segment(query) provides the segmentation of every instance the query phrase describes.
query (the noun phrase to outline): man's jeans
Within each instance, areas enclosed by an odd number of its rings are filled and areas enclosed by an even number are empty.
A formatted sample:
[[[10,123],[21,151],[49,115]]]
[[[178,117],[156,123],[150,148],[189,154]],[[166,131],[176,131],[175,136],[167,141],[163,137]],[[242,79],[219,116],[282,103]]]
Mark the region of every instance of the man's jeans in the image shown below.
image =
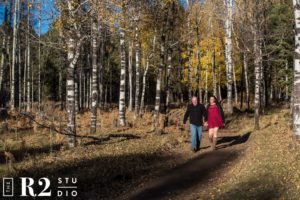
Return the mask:
[[[199,149],[200,147],[202,136],[202,126],[197,126],[193,124],[190,124],[191,140],[191,148],[194,149]]]

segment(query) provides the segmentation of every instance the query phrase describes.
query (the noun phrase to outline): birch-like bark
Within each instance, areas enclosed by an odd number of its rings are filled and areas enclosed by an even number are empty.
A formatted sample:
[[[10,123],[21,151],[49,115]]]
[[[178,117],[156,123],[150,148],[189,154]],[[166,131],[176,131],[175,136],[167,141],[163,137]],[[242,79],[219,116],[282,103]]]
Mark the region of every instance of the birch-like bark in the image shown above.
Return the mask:
[[[41,84],[41,4],[40,0],[39,1],[39,12],[38,27],[39,27],[38,30],[39,40],[38,49],[39,47],[38,52],[38,57],[39,61],[38,68],[38,108],[40,112],[41,108],[41,99],[42,95]]]
[[[215,57],[216,59],[215,50],[215,46],[214,29],[213,24],[211,19],[211,17],[209,21],[210,23],[211,34],[212,40],[212,44],[211,49],[212,55],[211,59],[212,67],[212,71],[213,93],[214,96],[217,97],[217,85],[216,74],[216,70]]]
[[[293,93],[293,112],[292,110],[293,118],[293,131],[297,139],[300,139],[300,4],[299,0],[293,0],[294,9],[295,25],[295,42],[294,63],[294,72]]]
[[[139,31],[138,24],[136,24],[135,33],[135,59],[136,63],[135,67],[136,73],[136,85],[135,102],[135,117],[138,117],[139,111],[139,105],[140,87],[140,54],[139,37]],[[139,21],[135,22],[138,23],[138,22]]]
[[[2,45],[1,58],[0,73],[0,93],[2,90],[3,76],[4,70],[4,66],[6,54],[6,35],[4,35],[3,38]]]
[[[246,91],[246,95],[247,109],[250,109],[250,97],[249,84],[248,71],[248,67],[247,54],[245,53],[243,54],[243,58],[244,64],[243,62],[244,72],[245,83]]]
[[[235,97],[235,101],[236,107],[238,103],[238,99],[237,84],[236,75],[235,64],[234,63],[232,64],[233,70],[233,79],[234,87]]]
[[[259,129],[259,121],[260,103],[260,99],[261,73],[261,60],[260,47],[258,37],[258,30],[254,30],[254,56],[255,54],[254,62],[254,66],[255,84],[255,95],[254,100],[255,114],[254,119],[255,117],[255,129]]]
[[[95,134],[96,132],[97,113],[97,101],[98,97],[97,82],[97,42],[97,28],[96,23],[93,19],[92,21],[92,92],[91,99],[92,103],[91,110],[91,134]]]
[[[226,12],[225,31],[225,54],[226,64],[227,84],[227,105],[228,113],[232,114],[233,113],[232,94],[232,76],[233,72],[232,53],[232,0],[225,0],[226,7],[227,13]]]
[[[166,109],[165,118],[166,116],[165,123],[167,126],[168,124],[168,119],[170,118],[168,118],[170,111],[169,105],[170,103],[170,94],[171,96],[170,91],[171,93],[170,88],[171,71],[172,69],[172,49],[169,48],[167,54],[167,62],[168,66],[167,64],[166,84],[166,104],[165,102]]]
[[[74,20],[74,12],[73,14],[74,9],[73,5],[74,5],[72,1],[68,1],[68,8],[69,14],[68,18],[69,18],[68,22],[72,27],[72,28],[69,33],[70,33],[69,37],[67,40],[68,57],[67,55],[68,61],[67,73],[66,82],[66,87],[67,99],[66,97],[67,102],[68,124],[67,122],[68,144],[70,148],[71,146],[71,148],[76,146],[76,119],[75,98],[75,66],[77,62],[80,55],[80,50],[84,37],[80,38],[80,40],[76,42],[74,38],[72,36],[73,32],[72,31],[76,30],[76,24]]]
[[[10,90],[11,97],[10,101],[11,109],[14,110],[15,108],[15,75],[16,57],[16,52],[17,34],[17,9],[19,2],[19,0],[15,0],[14,6],[13,19],[13,39],[12,56],[11,74],[11,86]]]
[[[286,61],[285,70],[286,70],[285,74],[286,72],[285,79],[285,85],[286,83],[285,92],[285,96],[286,100],[288,100],[289,92],[289,88],[288,81],[289,83],[288,72],[288,61]]]
[[[140,112],[139,116],[142,117],[144,113],[144,103],[146,87],[146,80],[149,67],[149,57],[148,59],[147,57],[145,70],[143,74],[142,90],[141,101],[140,105],[140,109],[139,113]]]
[[[192,82],[193,84],[192,79],[192,49],[191,45],[190,30],[190,18],[188,15],[188,88],[189,102],[191,102],[192,96],[193,95],[192,92]]]
[[[158,69],[156,87],[156,92],[155,103],[155,107],[153,119],[153,129],[155,129],[155,131],[158,127],[158,121],[160,109],[161,91],[162,74],[164,67],[165,48],[165,38],[164,27],[161,34],[160,52],[160,64]]]
[[[119,125],[121,126],[125,126],[125,90],[126,72],[126,61],[125,42],[125,34],[123,29],[121,27],[120,34],[120,39],[121,57],[121,66],[120,81],[120,85],[119,104]]]
[[[199,16],[196,21],[197,25],[196,23],[197,40],[197,71],[198,87],[198,95],[200,103],[204,102],[203,101],[202,96],[202,79],[201,74],[202,70],[201,61],[201,51],[200,44],[201,40],[200,33],[200,23]]]
[[[128,61],[128,71],[129,79],[128,77],[129,81],[129,103],[128,110],[131,112],[133,108],[133,65],[132,67],[133,61],[133,43],[131,40],[129,44]]]
[[[26,108],[27,112],[29,112],[31,108],[31,64],[30,59],[31,55],[30,48],[30,15],[31,11],[30,7],[31,7],[30,3],[28,0],[28,4],[27,23],[27,42],[26,46],[27,50],[27,103]]]

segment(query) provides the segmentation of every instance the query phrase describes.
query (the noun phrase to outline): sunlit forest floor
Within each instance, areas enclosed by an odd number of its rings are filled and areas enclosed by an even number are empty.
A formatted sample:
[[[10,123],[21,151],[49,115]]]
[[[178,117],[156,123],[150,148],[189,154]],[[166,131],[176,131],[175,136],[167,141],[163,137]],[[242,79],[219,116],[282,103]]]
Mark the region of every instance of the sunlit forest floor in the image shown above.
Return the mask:
[[[5,158],[3,152],[0,158],[0,177],[50,177],[54,185],[58,177],[78,177],[78,199],[300,199],[300,157],[299,144],[293,140],[289,125],[289,111],[283,108],[266,111],[265,115],[261,117],[261,130],[253,131],[254,123],[252,114],[236,114],[227,118],[228,123],[226,129],[220,131],[218,144],[215,152],[210,151],[206,132],[203,133],[203,139],[200,152],[194,153],[190,151],[190,140],[188,134],[174,125],[168,127],[162,135],[151,133],[151,113],[146,113],[143,118],[134,120],[133,114],[127,112],[127,120],[132,123],[132,128],[120,128],[113,125],[118,113],[116,108],[99,112],[98,119],[99,123],[97,134],[92,135],[99,139],[83,138],[78,138],[78,146],[74,149],[68,149],[64,147],[65,137],[55,132],[54,128],[61,131],[65,126],[65,113],[48,109],[48,119],[38,120],[37,121],[53,128],[38,128],[32,129],[33,123],[22,117],[12,116],[8,122],[11,132],[1,134],[1,152],[5,149],[13,154],[16,160],[11,168],[5,164]],[[78,113],[78,135],[89,135],[90,113]],[[182,119],[183,109],[175,109],[171,111]]]

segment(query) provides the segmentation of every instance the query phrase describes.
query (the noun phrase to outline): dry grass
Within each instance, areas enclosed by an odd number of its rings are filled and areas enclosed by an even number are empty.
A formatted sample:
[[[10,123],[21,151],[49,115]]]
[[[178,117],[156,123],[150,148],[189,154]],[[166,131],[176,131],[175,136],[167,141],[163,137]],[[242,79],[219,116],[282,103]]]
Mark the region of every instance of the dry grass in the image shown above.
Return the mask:
[[[114,127],[113,122],[117,117],[118,111],[114,109],[109,112],[99,112],[97,137],[104,138],[111,134],[115,136],[94,144],[90,139],[79,140],[79,146],[71,150],[62,147],[65,137],[47,129],[34,133],[30,131],[24,132],[13,131],[2,136],[1,150],[7,149],[16,156],[15,170],[8,170],[4,163],[4,156],[0,155],[0,177],[11,176],[17,177],[22,176],[28,176],[37,177],[46,176],[54,179],[60,176],[77,177],[79,181],[80,194],[83,199],[91,199],[92,196],[96,196],[100,199],[110,199],[128,192],[137,187],[147,184],[147,180],[155,176],[163,170],[167,170],[188,161],[196,156],[189,151],[189,145],[185,143],[186,136],[174,126],[168,127],[164,135],[155,135],[148,133],[151,129],[151,113],[146,113],[143,118],[134,120],[134,113],[127,113],[127,120],[133,124],[133,128],[125,129]],[[300,161],[299,146],[292,140],[289,128],[287,110],[277,110],[262,117],[261,130],[253,132],[251,138],[247,143],[248,147],[237,162],[230,163],[221,177],[214,177],[213,186],[209,185],[209,189],[195,190],[195,196],[200,199],[300,199]],[[252,130],[254,120],[248,116],[233,117],[233,121],[229,125],[229,130],[236,130],[241,134]],[[78,114],[78,135],[89,135],[90,112]],[[56,119],[55,124],[66,119],[66,113],[52,110],[52,119]],[[8,122],[12,128],[19,122],[12,120]]]

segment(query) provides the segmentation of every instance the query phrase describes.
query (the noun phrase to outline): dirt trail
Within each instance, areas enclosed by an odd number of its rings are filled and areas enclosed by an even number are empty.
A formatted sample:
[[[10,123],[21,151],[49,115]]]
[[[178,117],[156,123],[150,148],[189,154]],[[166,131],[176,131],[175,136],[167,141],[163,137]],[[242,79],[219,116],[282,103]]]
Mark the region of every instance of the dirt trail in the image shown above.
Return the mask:
[[[144,199],[142,200],[163,199],[194,199],[198,190],[209,190],[210,185],[214,183],[214,179],[220,178],[224,172],[224,170],[229,163],[239,158],[239,156],[246,147],[246,143],[251,133],[247,133],[240,135],[236,133],[231,133],[223,131],[218,139],[217,151],[210,151],[207,147],[208,143],[207,134],[204,134],[202,144],[203,150],[199,152],[189,161],[172,169],[163,172],[153,180],[148,182],[142,187],[137,189],[123,199],[137,200]]]

